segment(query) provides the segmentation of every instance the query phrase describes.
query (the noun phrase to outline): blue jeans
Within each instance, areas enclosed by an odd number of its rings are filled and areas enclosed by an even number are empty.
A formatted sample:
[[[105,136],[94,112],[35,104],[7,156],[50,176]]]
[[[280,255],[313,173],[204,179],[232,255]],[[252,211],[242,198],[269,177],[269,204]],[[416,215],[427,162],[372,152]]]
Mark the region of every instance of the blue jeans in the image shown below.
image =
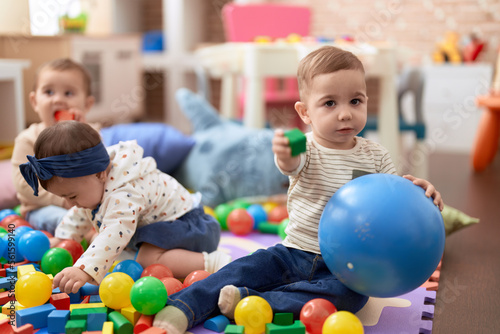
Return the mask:
[[[310,300],[316,298],[323,298],[329,300],[340,310],[345,310],[355,313],[366,304],[368,297],[359,294],[349,289],[343,284],[331,273],[320,255],[286,247],[280,244],[264,250],[259,250],[252,254],[234,261],[208,277],[172,295],[166,303],[182,310],[188,318],[188,328],[193,327],[220,313],[218,306],[218,299],[221,288],[227,285],[234,285],[239,288],[241,298],[253,295],[260,296],[267,300],[273,309],[273,313],[290,312],[294,314],[294,318],[298,319],[303,305]]]
[[[58,206],[51,205],[27,212],[26,219],[34,229],[39,230],[45,230],[54,235],[56,228],[62,220],[68,211],[67,209]]]

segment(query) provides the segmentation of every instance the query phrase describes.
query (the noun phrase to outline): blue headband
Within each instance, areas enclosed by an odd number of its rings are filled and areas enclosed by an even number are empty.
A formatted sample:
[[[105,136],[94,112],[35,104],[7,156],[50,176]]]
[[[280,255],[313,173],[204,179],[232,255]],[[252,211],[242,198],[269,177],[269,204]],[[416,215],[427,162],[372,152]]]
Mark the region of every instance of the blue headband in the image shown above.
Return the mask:
[[[106,170],[110,162],[109,154],[102,142],[95,146],[75,153],[54,156],[38,159],[34,156],[27,156],[28,162],[20,165],[20,171],[26,181],[34,191],[34,195],[38,197],[38,179],[43,180],[48,180],[55,176],[66,178],[71,178],[91,175]]]

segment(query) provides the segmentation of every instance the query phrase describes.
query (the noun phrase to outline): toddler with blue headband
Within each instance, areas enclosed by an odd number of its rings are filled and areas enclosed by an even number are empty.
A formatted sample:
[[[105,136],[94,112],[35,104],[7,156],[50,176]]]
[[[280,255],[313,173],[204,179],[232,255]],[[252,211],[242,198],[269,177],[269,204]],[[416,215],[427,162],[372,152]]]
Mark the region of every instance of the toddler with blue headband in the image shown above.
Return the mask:
[[[173,178],[157,169],[155,159],[143,156],[143,149],[134,141],[124,142],[105,148],[97,131],[87,124],[75,121],[63,121],[47,128],[41,132],[35,143],[35,156],[28,156],[28,162],[20,165],[20,172],[37,196],[40,184],[45,190],[62,198],[72,206],[55,231],[55,238],[51,240],[51,245],[55,245],[62,239],[71,239],[80,242],[93,227],[97,232],[89,247],[73,266],[66,268],[54,277],[53,285],[66,293],[75,293],[87,282],[99,284],[121,252],[128,246],[138,248],[136,261],[145,267],[155,263],[163,264],[171,269],[175,277],[181,278],[193,271],[203,269],[212,273],[231,261],[230,256],[217,250],[220,234],[220,226],[213,217],[204,213],[199,194],[191,194]]]

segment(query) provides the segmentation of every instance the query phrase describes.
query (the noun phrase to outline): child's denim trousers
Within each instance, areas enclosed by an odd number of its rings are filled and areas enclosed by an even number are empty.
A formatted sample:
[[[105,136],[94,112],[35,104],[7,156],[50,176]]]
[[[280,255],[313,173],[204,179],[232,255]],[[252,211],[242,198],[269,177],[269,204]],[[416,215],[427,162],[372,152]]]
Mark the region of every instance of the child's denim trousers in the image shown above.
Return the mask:
[[[207,319],[220,313],[218,306],[219,291],[226,285],[233,285],[238,287],[242,298],[252,295],[260,296],[267,300],[273,309],[273,313],[289,312],[293,313],[295,319],[299,319],[301,309],[305,303],[314,298],[323,298],[329,300],[340,310],[345,310],[355,313],[366,304],[368,297],[359,294],[349,289],[344,285],[331,273],[320,255],[286,247],[280,244],[264,250],[259,250],[252,254],[234,261],[203,280],[195,283],[170,297],[167,303],[180,309],[186,314],[189,323],[188,328],[194,327]]]

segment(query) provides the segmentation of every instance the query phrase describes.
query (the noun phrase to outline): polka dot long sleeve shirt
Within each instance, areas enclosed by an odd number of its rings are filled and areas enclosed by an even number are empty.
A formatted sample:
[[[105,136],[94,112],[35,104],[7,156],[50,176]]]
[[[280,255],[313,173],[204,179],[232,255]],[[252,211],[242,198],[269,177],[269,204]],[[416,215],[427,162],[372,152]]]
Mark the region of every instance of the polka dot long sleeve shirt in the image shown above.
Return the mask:
[[[97,209],[93,210],[74,207],[70,210],[56,230],[55,236],[64,239],[72,239],[80,242],[86,233],[93,227],[99,234],[74,266],[83,270],[100,283],[117,257],[129,243],[137,228],[160,221],[172,221],[182,216],[193,208],[193,200],[188,191],[173,178],[157,169],[155,159],[148,157],[143,158],[143,149],[134,141],[127,141],[108,147],[108,151],[112,164],[101,203]]]

